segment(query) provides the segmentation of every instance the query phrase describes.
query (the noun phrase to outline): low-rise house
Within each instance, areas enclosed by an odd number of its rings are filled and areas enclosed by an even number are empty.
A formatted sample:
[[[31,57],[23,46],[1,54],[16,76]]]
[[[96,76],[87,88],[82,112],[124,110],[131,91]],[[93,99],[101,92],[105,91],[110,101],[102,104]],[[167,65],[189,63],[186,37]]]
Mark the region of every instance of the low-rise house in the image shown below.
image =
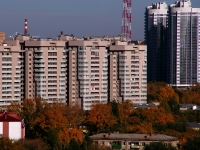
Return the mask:
[[[200,110],[200,106],[198,106],[194,104],[180,104],[180,111],[183,112],[189,110]]]
[[[153,142],[161,142],[167,145],[170,144],[176,148],[179,142],[179,139],[175,137],[162,134],[150,134],[152,135],[146,134],[128,134],[112,133],[110,134],[106,133],[103,133],[91,136],[90,136],[96,144],[112,147],[113,150],[143,150],[144,146]]]
[[[186,122],[186,125],[192,129],[198,131],[200,131],[200,123],[190,122]]]
[[[150,102],[152,103],[142,104],[134,104],[134,107],[135,109],[140,108],[140,109],[147,108],[148,109],[152,108],[156,108],[161,104],[158,102]]]
[[[13,112],[0,112],[0,134],[4,136],[2,137],[7,137],[14,140],[24,139],[25,137],[25,126],[23,118],[20,117],[17,113]]]

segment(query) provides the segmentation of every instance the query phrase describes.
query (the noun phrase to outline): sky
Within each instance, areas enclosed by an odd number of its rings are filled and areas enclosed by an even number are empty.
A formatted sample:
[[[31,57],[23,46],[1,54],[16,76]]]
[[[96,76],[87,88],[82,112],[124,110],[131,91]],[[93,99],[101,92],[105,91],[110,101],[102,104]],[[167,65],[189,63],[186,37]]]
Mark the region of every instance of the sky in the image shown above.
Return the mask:
[[[66,34],[73,34],[78,37],[89,36],[99,36],[108,35],[110,36],[119,35],[121,31],[122,2],[122,0],[1,0],[0,11],[0,31],[6,32],[7,39],[11,35],[12,35],[16,32],[23,34],[24,30],[24,19],[28,19],[28,31],[30,35],[35,36],[39,36],[43,38],[55,38],[62,30]],[[159,2],[160,1],[148,0],[132,0],[132,40],[144,40],[144,17],[145,7],[150,5],[155,2]],[[192,7],[200,7],[200,0],[192,0]],[[176,0],[165,0],[168,5],[174,3]]]

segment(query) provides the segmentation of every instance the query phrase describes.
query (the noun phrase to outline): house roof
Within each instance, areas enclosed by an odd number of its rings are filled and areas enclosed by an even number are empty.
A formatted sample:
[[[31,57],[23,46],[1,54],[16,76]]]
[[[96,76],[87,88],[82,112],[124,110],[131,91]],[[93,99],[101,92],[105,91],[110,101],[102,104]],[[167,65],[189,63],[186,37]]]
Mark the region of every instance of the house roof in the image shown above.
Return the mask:
[[[17,113],[13,112],[0,112],[0,122],[20,122],[24,119],[20,117]]]
[[[113,133],[107,134],[109,133],[101,133],[96,135],[90,136],[93,140],[122,140],[139,141],[175,141],[180,140],[176,137],[170,136],[162,134],[150,134],[152,135],[146,134],[122,134],[118,133],[120,134]]]
[[[192,122],[186,122],[187,125],[192,128],[200,128],[200,123]]]

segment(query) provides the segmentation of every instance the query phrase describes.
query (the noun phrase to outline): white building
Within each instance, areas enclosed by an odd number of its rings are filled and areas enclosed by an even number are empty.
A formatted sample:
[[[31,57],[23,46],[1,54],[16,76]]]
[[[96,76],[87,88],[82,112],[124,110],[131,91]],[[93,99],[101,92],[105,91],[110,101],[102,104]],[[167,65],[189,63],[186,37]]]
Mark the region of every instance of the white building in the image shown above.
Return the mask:
[[[200,8],[193,8],[192,9],[190,0],[180,0],[182,1],[178,1],[174,4],[170,5],[169,16],[169,37],[170,45],[169,49],[170,55],[170,60],[169,64],[170,72],[169,71],[170,77],[170,85],[175,86],[190,86],[197,83],[198,82],[200,82]]]

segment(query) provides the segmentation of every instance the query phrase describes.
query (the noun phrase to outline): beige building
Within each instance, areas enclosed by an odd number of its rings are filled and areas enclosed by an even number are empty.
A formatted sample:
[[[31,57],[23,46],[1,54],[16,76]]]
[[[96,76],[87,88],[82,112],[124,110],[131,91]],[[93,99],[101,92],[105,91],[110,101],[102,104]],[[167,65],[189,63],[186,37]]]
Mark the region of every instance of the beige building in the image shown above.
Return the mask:
[[[147,77],[146,70],[147,72],[146,55],[146,45],[132,45],[134,44],[129,45],[125,42],[116,41],[115,44],[110,46],[109,53],[110,57],[109,66],[110,64],[109,71],[109,75],[110,83],[109,81],[110,93],[110,98],[109,96],[110,101],[115,100],[120,102],[121,101],[131,100],[134,104],[146,104],[147,94],[147,80],[146,75]]]
[[[80,98],[80,103],[82,107],[84,110],[88,110],[91,108],[92,104],[99,103],[107,103],[108,101],[108,47],[110,43],[106,41],[87,41],[80,40],[76,41],[69,41],[68,49],[73,51],[72,53],[72,65],[68,64],[73,67],[75,63],[77,67],[76,71],[72,72],[72,90],[72,95],[71,100],[74,100],[74,98]],[[78,82],[77,83],[74,77],[77,75],[73,74],[74,73],[78,74],[77,78]],[[77,90],[79,91],[79,95],[75,95]]]
[[[178,148],[179,140],[178,138],[162,134],[150,134],[152,135],[146,134],[128,134],[112,133],[110,134],[106,133],[103,133],[91,136],[90,136],[94,143],[101,145],[107,146],[108,147],[112,147],[113,150],[143,150],[145,146],[153,142],[161,142],[167,145],[171,144],[174,147]]]
[[[53,41],[50,39],[46,40],[36,41],[25,41],[25,49],[27,52],[26,58],[29,58],[25,61],[27,62],[26,69],[26,73],[27,77],[25,79],[28,84],[26,88],[26,93],[28,93],[25,98],[32,97],[41,97],[49,102],[51,102],[55,100],[60,100],[58,101],[66,102],[66,96],[67,98],[66,91],[67,80],[66,75],[67,70],[66,63],[67,65],[66,56],[65,42],[61,41]],[[34,85],[35,87],[35,91],[33,91],[34,89]]]
[[[12,41],[12,46],[5,44],[2,46],[0,46],[0,92],[0,106],[5,106],[10,104],[10,102],[20,102],[23,100],[24,96],[24,81],[25,83],[24,76],[24,57],[25,51],[21,49],[19,42],[20,41]]]
[[[0,78],[2,79],[0,84],[5,91],[0,95],[0,102],[4,105],[9,105],[11,101],[20,102],[24,99],[29,98],[40,97],[50,103],[56,100],[72,105],[77,104],[85,110],[89,110],[94,103],[106,103],[115,100],[119,102],[129,100],[136,104],[146,104],[146,45],[127,45],[126,42],[121,42],[118,40],[113,41],[114,38],[105,37],[99,38],[89,38],[83,39],[70,36],[66,36],[61,33],[56,40],[48,39],[35,39],[31,37],[18,35],[12,40],[7,40],[3,46],[0,46]]]

